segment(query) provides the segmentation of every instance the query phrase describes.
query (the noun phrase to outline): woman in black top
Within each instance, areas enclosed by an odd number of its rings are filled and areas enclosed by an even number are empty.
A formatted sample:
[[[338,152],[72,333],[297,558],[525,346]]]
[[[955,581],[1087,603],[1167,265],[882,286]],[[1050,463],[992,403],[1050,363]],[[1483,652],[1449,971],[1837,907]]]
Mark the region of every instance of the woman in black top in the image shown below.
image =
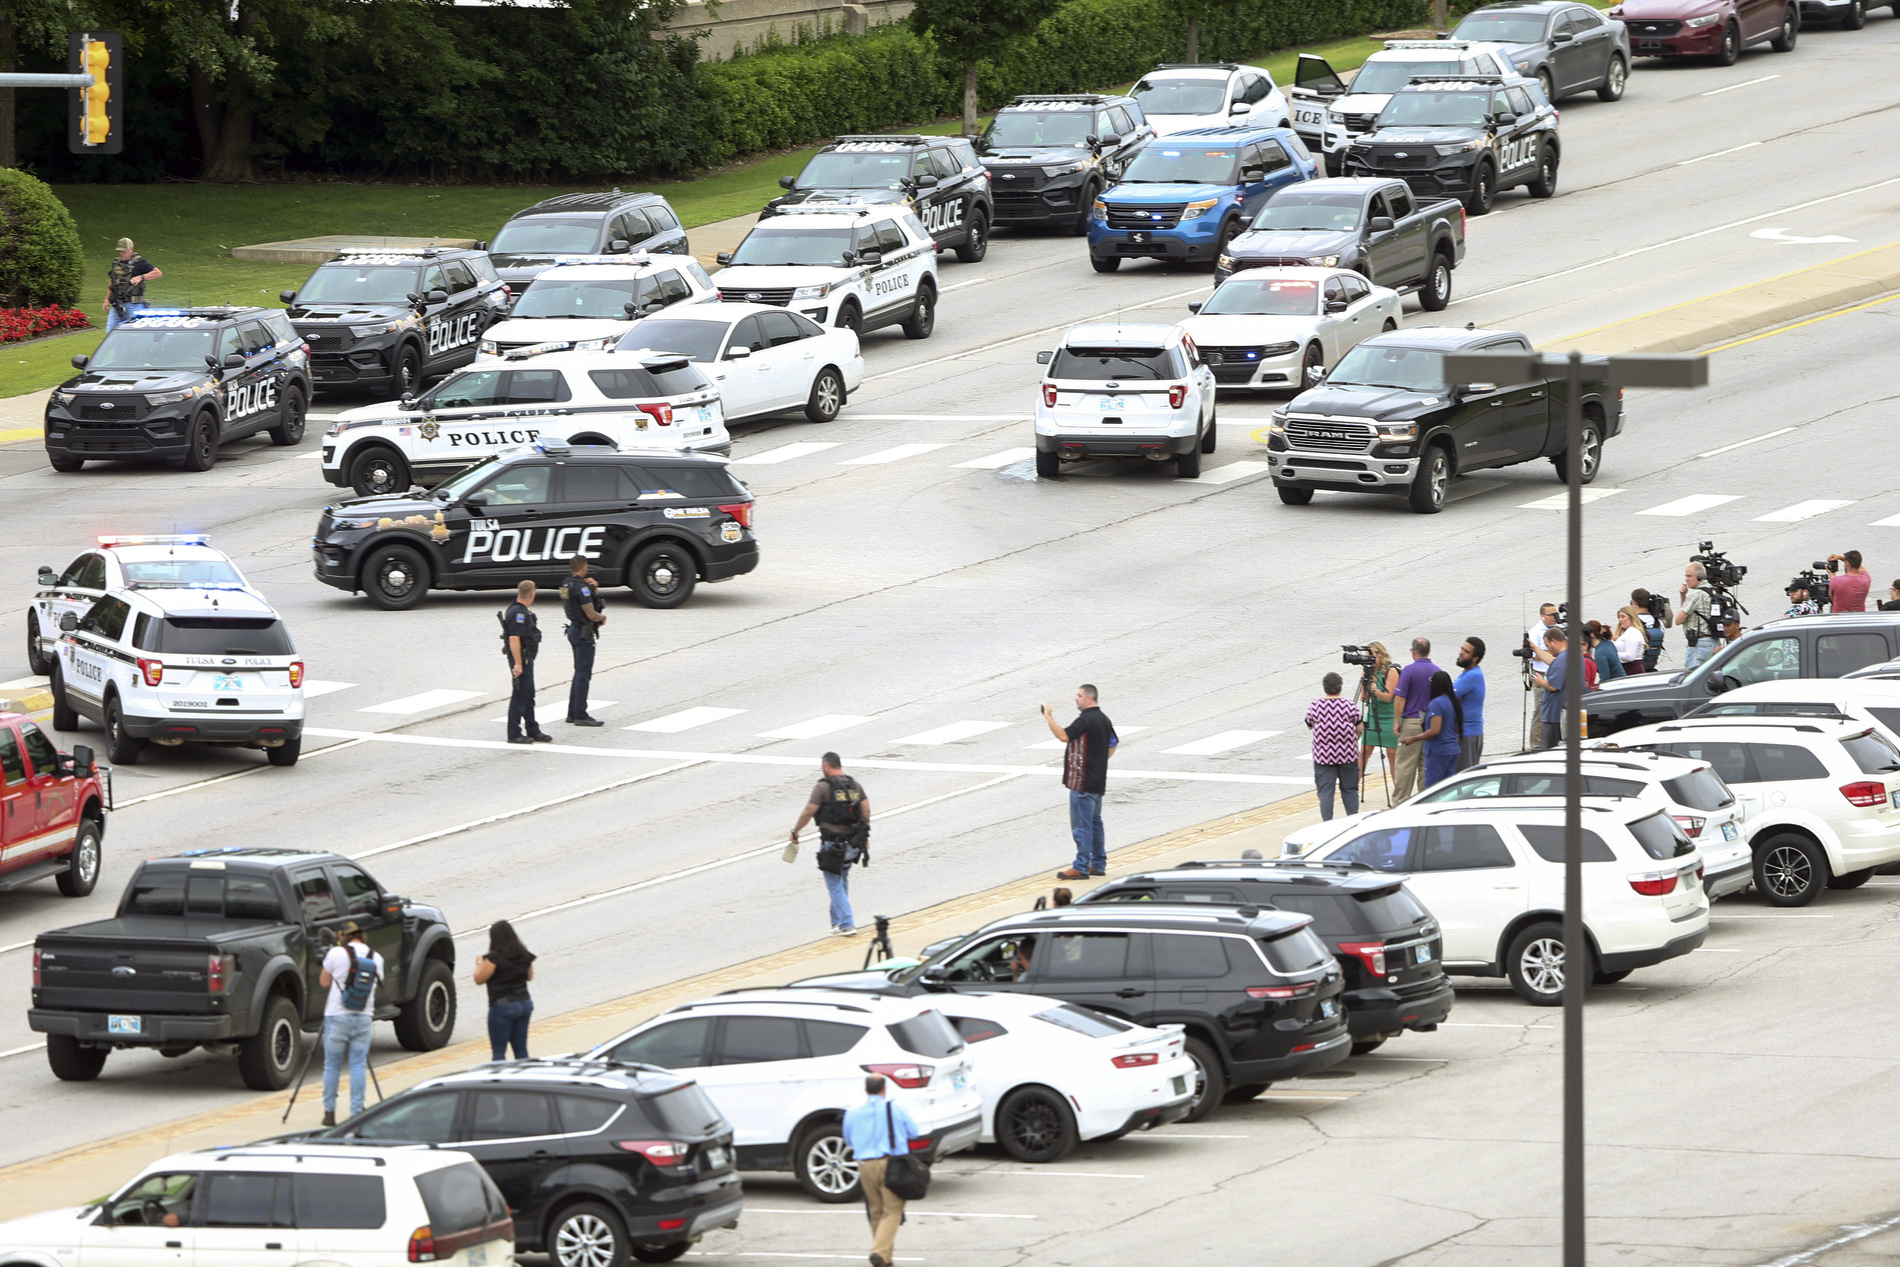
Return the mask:
[[[511,1044],[516,1059],[527,1059],[527,1032],[534,1005],[526,986],[533,976],[534,954],[529,953],[507,920],[498,920],[490,927],[490,944],[486,954],[478,957],[474,970],[474,984],[486,986],[489,1000],[488,1027],[493,1061],[503,1061]]]

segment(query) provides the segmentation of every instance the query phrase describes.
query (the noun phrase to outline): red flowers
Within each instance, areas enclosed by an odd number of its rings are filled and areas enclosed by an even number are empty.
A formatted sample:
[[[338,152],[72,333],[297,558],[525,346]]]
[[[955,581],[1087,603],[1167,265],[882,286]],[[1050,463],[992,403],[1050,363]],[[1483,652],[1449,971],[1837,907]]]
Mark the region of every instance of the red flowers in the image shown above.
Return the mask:
[[[58,331],[90,328],[92,324],[84,313],[77,309],[61,309],[56,304],[38,308],[0,308],[0,343],[19,341]]]

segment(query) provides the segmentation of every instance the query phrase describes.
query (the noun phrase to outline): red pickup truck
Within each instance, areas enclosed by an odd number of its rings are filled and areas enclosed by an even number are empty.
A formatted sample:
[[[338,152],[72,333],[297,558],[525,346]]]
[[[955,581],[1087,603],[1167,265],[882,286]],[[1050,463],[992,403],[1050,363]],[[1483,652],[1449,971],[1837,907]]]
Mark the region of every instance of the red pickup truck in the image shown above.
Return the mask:
[[[53,877],[63,895],[80,898],[92,892],[101,870],[102,843],[110,801],[110,771],[96,768],[91,748],[77,744],[71,755],[59,753],[49,736],[26,715],[0,710],[0,892]]]

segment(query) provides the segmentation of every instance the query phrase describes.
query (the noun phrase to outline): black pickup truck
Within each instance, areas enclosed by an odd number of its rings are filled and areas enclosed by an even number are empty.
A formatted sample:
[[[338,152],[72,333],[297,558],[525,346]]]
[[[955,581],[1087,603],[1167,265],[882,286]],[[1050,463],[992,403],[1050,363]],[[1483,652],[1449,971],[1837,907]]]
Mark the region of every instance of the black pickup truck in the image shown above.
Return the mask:
[[[1426,311],[1442,311],[1450,301],[1452,273],[1465,254],[1465,212],[1458,200],[1415,196],[1403,180],[1357,177],[1318,179],[1286,186],[1271,196],[1247,229],[1234,238],[1216,262],[1216,281],[1250,268],[1281,266],[1339,267],[1356,270],[1374,285],[1415,294]]]
[[[393,1021],[399,1042],[413,1052],[439,1049],[451,1039],[456,1016],[453,940],[441,911],[389,895],[361,867],[335,854],[265,847],[201,849],[144,862],[129,883],[113,918],[44,933],[35,938],[30,1027],[47,1035],[46,1050],[54,1076],[67,1081],[94,1080],[113,1049],[152,1048],[175,1058],[199,1047],[235,1054],[245,1085],[256,1090],[281,1090],[298,1074],[302,1034],[320,1030],[328,992],[320,983],[323,957],[341,923],[354,920],[387,969],[375,1000],[376,1019]]]
[[[1269,471],[1283,504],[1308,505],[1317,489],[1406,495],[1413,512],[1434,513],[1443,508],[1452,476],[1549,457],[1560,480],[1567,479],[1566,426],[1567,398],[1562,383],[1539,381],[1516,384],[1475,383],[1454,388],[1444,384],[1443,357],[1450,352],[1533,350],[1523,333],[1468,328],[1418,327],[1378,335],[1356,345],[1315,385],[1275,412],[1267,429]],[[1605,441],[1621,432],[1622,392],[1601,381],[1584,383],[1580,481],[1587,484],[1596,478]]]

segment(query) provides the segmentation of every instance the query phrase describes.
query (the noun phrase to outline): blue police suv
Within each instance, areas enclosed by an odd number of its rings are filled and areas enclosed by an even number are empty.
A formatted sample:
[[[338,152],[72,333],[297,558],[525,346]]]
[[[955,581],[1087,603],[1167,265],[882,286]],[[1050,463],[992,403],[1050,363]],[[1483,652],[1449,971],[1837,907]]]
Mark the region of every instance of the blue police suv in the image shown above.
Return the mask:
[[[1317,162],[1292,129],[1243,126],[1196,128],[1151,141],[1130,161],[1119,182],[1096,198],[1087,229],[1091,262],[1097,272],[1114,272],[1127,257],[1212,263],[1276,190],[1317,176]]]

